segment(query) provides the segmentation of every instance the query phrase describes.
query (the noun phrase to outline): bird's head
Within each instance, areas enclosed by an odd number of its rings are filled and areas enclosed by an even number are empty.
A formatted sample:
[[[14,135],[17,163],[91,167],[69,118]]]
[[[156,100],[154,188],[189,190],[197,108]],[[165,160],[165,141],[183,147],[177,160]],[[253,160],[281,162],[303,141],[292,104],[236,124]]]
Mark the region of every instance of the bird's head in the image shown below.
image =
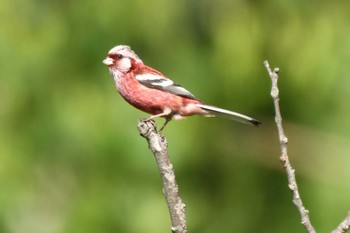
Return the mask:
[[[123,73],[127,73],[130,69],[136,65],[141,64],[143,64],[142,60],[131,50],[129,46],[123,45],[118,45],[110,50],[107,57],[103,60],[103,63],[108,66],[111,72],[113,71],[117,71]]]

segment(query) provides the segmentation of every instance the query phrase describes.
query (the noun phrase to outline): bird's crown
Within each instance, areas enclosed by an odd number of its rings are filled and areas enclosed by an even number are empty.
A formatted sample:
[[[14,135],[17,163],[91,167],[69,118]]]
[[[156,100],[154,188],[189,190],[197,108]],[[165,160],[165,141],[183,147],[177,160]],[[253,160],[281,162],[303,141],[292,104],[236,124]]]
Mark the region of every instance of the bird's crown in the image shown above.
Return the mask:
[[[108,55],[122,55],[123,57],[127,57],[132,59],[135,60],[136,63],[142,63],[142,60],[131,50],[130,46],[124,45],[118,45],[111,49],[108,53]]]

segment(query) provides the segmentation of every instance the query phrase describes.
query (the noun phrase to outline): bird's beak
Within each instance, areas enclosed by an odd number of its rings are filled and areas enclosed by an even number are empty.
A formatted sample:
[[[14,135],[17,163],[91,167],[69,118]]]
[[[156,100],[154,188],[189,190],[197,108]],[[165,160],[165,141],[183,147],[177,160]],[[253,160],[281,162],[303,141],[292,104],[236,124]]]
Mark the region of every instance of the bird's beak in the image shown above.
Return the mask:
[[[103,61],[104,64],[108,66],[113,65],[114,62],[112,58],[107,57],[107,59],[106,57]]]

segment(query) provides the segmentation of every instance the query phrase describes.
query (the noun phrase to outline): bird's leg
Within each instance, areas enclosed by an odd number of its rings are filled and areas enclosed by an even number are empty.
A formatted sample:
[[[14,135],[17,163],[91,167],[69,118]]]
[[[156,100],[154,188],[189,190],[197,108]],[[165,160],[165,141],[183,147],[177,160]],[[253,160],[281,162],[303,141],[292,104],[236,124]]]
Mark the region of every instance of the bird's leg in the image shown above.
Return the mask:
[[[161,117],[169,116],[171,113],[171,109],[169,108],[165,108],[163,112],[159,114],[153,115],[146,119],[146,121],[152,120],[156,118]]]
[[[162,113],[155,115],[153,115],[146,119],[146,121],[152,120],[159,117],[165,117],[166,119],[166,121],[159,131],[160,132],[164,129],[168,122],[170,122],[172,117],[170,115],[172,111],[170,108],[166,108]]]
[[[164,124],[160,130],[159,132],[161,132],[169,122],[173,119],[178,120],[182,120],[186,118],[178,114],[174,114],[173,116],[169,115],[167,115],[169,116],[165,118],[166,120]]]
[[[166,121],[165,122],[159,131],[159,132],[163,132],[162,131],[165,127],[171,120],[171,118],[166,118]]]

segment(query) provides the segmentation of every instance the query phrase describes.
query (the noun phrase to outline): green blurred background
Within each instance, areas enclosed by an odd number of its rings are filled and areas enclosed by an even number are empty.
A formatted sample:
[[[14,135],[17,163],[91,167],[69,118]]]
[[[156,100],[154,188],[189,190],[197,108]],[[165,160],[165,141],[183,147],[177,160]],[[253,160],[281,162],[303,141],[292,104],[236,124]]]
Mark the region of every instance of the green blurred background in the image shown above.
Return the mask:
[[[191,0],[187,1],[135,0],[48,1],[2,0],[0,4],[0,120],[0,233],[57,233],[116,232],[131,233],[146,232],[159,233],[170,232],[170,222],[155,161],[136,128],[137,120],[148,115],[131,107],[117,94],[113,80],[102,61],[113,46],[126,43],[148,64],[184,86],[205,102],[247,114],[263,121],[262,127],[256,128],[238,124],[225,119],[192,117],[184,121],[171,122],[165,130],[182,197],[187,206],[187,221],[190,233],[230,232],[304,232],[298,212],[292,203],[283,168],[278,159],[280,154],[270,91],[270,80],[262,63],[267,58],[271,65],[280,67],[280,92],[285,131],[289,139],[289,155],[294,166],[305,205],[310,210],[312,222],[320,232],[328,232],[336,227],[350,208],[350,133],[349,115],[350,83],[349,71],[350,53],[350,1],[287,1]]]

